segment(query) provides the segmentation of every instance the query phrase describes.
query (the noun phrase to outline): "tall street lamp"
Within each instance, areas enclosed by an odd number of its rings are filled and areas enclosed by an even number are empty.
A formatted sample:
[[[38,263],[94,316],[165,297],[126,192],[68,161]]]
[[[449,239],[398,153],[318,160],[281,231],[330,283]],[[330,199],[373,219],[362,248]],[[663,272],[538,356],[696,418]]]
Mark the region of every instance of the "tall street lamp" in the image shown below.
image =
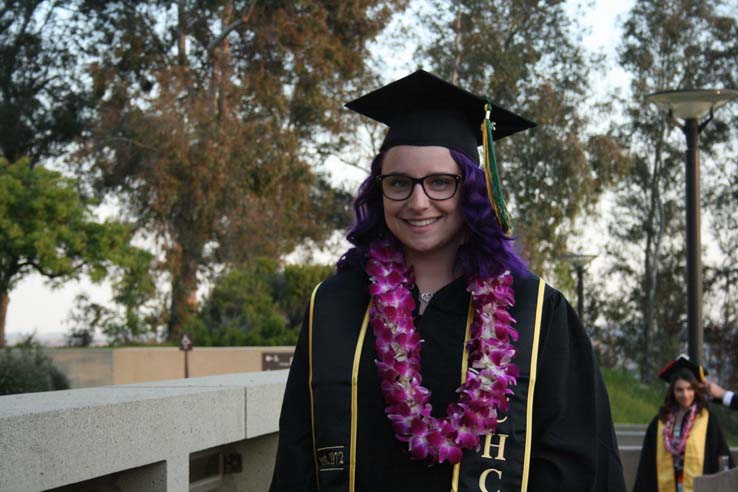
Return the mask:
[[[580,319],[584,322],[584,303],[583,280],[583,272],[586,265],[598,256],[596,255],[581,254],[575,253],[567,254],[562,257],[570,262],[574,267],[577,274],[577,309]]]
[[[653,103],[672,117],[683,119],[685,124],[677,124],[685,134],[687,143],[686,158],[686,218],[687,240],[687,304],[688,326],[688,351],[690,359],[701,366],[702,362],[703,327],[702,320],[702,287],[700,205],[699,148],[699,134],[712,118],[715,110],[738,97],[738,91],[721,89],[699,89],[695,90],[676,90],[657,92],[647,96],[647,100]],[[709,114],[708,118],[701,122],[699,120]]]

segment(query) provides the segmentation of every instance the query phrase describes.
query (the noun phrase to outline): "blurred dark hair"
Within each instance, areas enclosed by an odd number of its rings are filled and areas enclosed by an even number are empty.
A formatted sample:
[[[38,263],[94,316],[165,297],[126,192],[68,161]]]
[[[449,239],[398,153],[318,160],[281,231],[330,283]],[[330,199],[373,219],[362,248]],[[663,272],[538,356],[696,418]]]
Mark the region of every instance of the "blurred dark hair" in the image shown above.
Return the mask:
[[[658,416],[661,421],[665,422],[669,414],[678,404],[674,396],[674,389],[677,381],[682,380],[688,382],[694,391],[694,402],[697,406],[697,415],[708,405],[703,391],[700,387],[697,379],[693,372],[687,369],[678,370],[672,377],[666,394],[663,403],[660,408]]]
[[[472,160],[463,153],[450,149],[451,156],[457,164],[463,177],[461,188],[461,207],[465,218],[464,229],[466,241],[459,248],[456,260],[457,264],[466,277],[478,276],[484,278],[498,275],[507,270],[516,275],[523,275],[528,271],[525,263],[516,253],[514,247],[514,239],[506,237],[499,225],[488,199],[485,174]],[[342,255],[337,264],[338,272],[363,269],[371,242],[377,239],[387,239],[401,249],[400,243],[388,229],[384,220],[383,199],[376,177],[380,175],[384,153],[380,152],[373,160],[370,174],[360,186],[353,206],[354,212],[354,223],[346,238],[353,246]]]

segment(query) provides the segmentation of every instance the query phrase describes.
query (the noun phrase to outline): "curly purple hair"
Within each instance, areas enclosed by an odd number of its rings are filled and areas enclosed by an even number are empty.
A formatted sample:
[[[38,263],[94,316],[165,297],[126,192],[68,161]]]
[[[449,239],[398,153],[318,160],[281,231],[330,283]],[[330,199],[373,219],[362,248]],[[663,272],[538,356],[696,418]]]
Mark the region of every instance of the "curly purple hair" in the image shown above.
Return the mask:
[[[505,236],[498,223],[488,198],[484,173],[472,160],[463,153],[450,149],[451,156],[458,165],[463,177],[461,205],[465,219],[464,227],[467,239],[459,248],[456,259],[456,263],[466,277],[471,277],[476,275],[485,278],[497,275],[507,270],[516,275],[524,275],[528,270],[526,265],[514,250],[514,240]],[[386,239],[396,243],[399,249],[401,245],[387,227],[384,219],[383,200],[380,188],[377,184],[376,177],[381,174],[381,169],[384,153],[380,152],[373,160],[370,174],[359,187],[357,196],[354,202],[354,224],[346,238],[353,246],[343,254],[337,263],[338,272],[363,269],[371,242],[377,239]]]

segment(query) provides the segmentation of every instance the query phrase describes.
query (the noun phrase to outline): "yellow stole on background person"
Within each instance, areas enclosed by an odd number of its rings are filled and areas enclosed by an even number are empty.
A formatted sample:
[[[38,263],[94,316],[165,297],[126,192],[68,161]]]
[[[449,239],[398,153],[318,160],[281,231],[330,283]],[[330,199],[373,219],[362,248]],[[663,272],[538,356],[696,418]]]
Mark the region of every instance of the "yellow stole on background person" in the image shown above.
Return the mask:
[[[695,418],[690,432],[687,438],[685,450],[683,476],[683,492],[694,492],[694,478],[703,475],[704,455],[709,414],[704,408]],[[666,450],[664,443],[664,423],[658,419],[656,438],[657,443],[656,452],[656,469],[658,492],[676,492],[676,487],[673,457],[671,453]]]

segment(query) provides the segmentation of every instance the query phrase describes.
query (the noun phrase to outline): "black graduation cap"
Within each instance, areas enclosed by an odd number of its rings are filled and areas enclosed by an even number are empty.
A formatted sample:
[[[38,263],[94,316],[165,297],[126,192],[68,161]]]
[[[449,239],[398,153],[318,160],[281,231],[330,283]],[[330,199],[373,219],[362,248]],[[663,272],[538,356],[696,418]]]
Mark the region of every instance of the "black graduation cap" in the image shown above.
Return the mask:
[[[500,226],[507,236],[512,232],[500,181],[493,142],[520,131],[535,127],[535,123],[491,103],[488,99],[475,95],[423,70],[419,70],[346,104],[346,108],[390,126],[381,148],[383,151],[397,145],[440,146],[461,151],[479,165],[478,145],[484,145],[484,166],[487,179],[488,196]]]
[[[705,375],[709,374],[704,368],[691,361],[687,355],[681,353],[678,357],[671,361],[659,371],[658,376],[667,382],[671,382],[672,379],[678,372],[686,370],[691,372],[699,382],[703,382]]]
[[[485,105],[488,101],[423,70],[419,70],[346,104],[347,108],[389,126],[389,130],[380,149],[385,150],[397,145],[436,145],[462,151],[479,165],[477,147],[483,144],[482,125],[486,116]],[[493,140],[497,140],[520,131],[535,127],[535,123],[489,102],[490,119],[493,124]]]

